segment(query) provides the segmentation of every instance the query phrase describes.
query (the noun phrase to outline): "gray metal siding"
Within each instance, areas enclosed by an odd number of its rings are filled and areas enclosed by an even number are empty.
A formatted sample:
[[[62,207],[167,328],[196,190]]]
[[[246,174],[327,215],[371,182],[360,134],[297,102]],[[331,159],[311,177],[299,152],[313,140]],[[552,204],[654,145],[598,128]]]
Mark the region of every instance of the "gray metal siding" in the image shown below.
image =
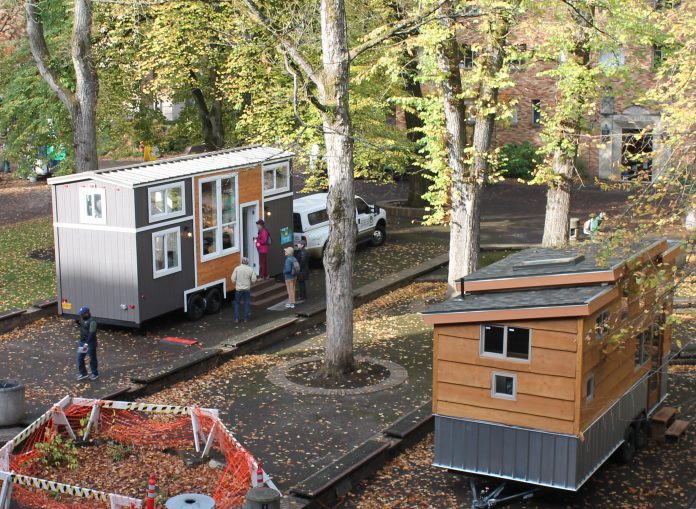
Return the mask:
[[[183,296],[185,291],[195,286],[194,238],[181,238],[181,256],[182,270],[178,272],[157,278],[153,278],[153,266],[152,235],[159,231],[179,226],[182,230],[185,225],[192,231],[194,221],[188,220],[180,223],[167,225],[160,228],[137,233],[138,278],[140,319],[143,321],[183,307]]]
[[[133,198],[133,189],[88,180],[65,184],[55,185],[56,216],[55,220],[60,223],[80,224],[80,187],[100,187],[106,190],[104,198],[106,217],[106,226],[131,228],[135,226],[135,222]],[[89,224],[90,227],[99,228],[99,224]]]
[[[133,189],[134,197],[134,205],[135,227],[140,228],[150,225],[149,218],[149,188],[163,185],[160,183],[154,183],[148,187],[140,187]],[[193,215],[191,178],[187,178],[165,183],[168,185],[184,181],[186,214],[183,217]],[[172,220],[164,218],[151,224]]]
[[[121,304],[137,304],[137,291],[135,234],[102,230],[67,228],[59,228],[57,242],[59,250],[59,299],[67,299],[72,305],[72,310],[63,309],[63,313],[76,314],[79,307],[86,305],[90,307],[95,317],[132,322],[138,322],[137,309],[120,309]]]
[[[502,425],[435,415],[435,464],[444,467],[469,472],[565,489],[574,489],[576,474],[577,437]]]

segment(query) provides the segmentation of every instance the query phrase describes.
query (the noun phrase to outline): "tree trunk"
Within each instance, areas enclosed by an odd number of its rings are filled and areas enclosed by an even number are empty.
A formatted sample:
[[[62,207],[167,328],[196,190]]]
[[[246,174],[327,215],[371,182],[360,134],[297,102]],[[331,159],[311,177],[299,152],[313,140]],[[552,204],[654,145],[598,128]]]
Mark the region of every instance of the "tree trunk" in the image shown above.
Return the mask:
[[[223,149],[225,145],[225,138],[223,118],[223,107],[222,100],[215,96],[218,92],[215,84],[217,76],[214,70],[209,73],[211,96],[209,108],[205,95],[200,87],[194,87],[191,92],[198,111],[202,134],[207,150],[212,151]],[[193,79],[197,81],[198,77],[192,70],[190,74]]]
[[[356,242],[356,213],[354,199],[353,143],[348,90],[350,63],[348,48],[344,0],[321,0],[322,53],[323,68],[320,91],[329,188],[327,208],[330,227],[326,249],[323,258],[326,278],[327,332],[324,357],[324,371],[329,377],[339,378],[353,369],[353,265]]]
[[[62,84],[60,76],[51,68],[51,57],[46,43],[40,11],[35,0],[27,0],[25,4],[27,27],[27,34],[32,54],[42,77],[68,110],[73,130],[73,143],[77,172],[92,171],[98,169],[98,162],[96,132],[96,110],[99,90],[97,74],[92,61],[91,44],[92,10],[90,0],[74,0],[74,14],[71,44],[71,55],[75,76],[75,90],[74,94]]]
[[[570,191],[573,166],[573,160],[558,148],[553,155],[552,166],[553,172],[557,179],[548,183],[546,211],[542,244],[544,247],[561,248],[568,245],[569,237],[570,202]]]

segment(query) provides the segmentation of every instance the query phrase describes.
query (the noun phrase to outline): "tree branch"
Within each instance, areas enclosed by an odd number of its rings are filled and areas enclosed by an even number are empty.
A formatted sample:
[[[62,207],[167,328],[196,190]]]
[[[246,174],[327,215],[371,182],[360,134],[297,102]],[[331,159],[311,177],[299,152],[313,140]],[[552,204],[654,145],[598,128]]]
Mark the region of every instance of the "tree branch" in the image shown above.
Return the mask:
[[[27,29],[27,34],[32,54],[42,77],[71,113],[76,106],[76,99],[74,94],[60,83],[60,79],[57,73],[49,67],[51,57],[46,43],[41,16],[34,0],[26,0],[25,5]]]

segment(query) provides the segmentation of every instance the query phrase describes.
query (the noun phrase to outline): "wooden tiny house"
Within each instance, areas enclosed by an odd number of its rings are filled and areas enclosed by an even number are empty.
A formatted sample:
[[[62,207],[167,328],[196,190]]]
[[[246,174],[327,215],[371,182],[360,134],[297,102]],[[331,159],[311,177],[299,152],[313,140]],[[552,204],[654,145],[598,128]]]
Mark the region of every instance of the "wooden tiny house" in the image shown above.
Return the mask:
[[[269,274],[280,274],[284,260],[283,247],[292,244],[292,218],[291,153],[275,148],[250,146],[53,178],[48,180],[52,190],[59,313],[72,316],[85,304],[101,322],[136,326],[149,319],[183,307],[191,318],[198,318],[205,312],[217,312],[225,294],[233,289],[229,275],[245,255],[258,270],[258,256],[255,245],[256,221],[263,218],[274,242],[268,256]]]
[[[576,491],[618,447],[627,458],[647,440],[648,418],[665,396],[667,360],[670,352],[671,329],[666,320],[672,309],[672,294],[664,284],[642,293],[636,283],[636,270],[645,278],[674,264],[681,249],[661,239],[629,256],[604,261],[595,246],[570,250],[532,249],[521,251],[463,278],[461,296],[430,308],[423,318],[434,326],[433,411],[435,415],[435,464],[446,468]]]

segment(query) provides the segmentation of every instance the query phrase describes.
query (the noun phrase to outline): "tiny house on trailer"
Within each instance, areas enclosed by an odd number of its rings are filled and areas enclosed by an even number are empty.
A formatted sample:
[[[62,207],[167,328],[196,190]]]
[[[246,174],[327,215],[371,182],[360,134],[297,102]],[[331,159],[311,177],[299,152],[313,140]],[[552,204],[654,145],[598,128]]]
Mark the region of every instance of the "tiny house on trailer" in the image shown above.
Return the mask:
[[[81,305],[89,305],[94,316],[104,323],[137,326],[149,319],[182,308],[192,320],[219,310],[224,296],[233,289],[229,275],[244,255],[258,271],[258,254],[255,246],[256,220],[264,218],[273,243],[268,256],[269,274],[281,273],[284,259],[282,247],[292,244],[291,152],[256,145],[53,178],[48,180],[52,191],[59,315],[74,316]]]
[[[629,256],[604,261],[595,246],[566,250],[526,249],[461,279],[461,295],[426,310],[424,320],[434,326],[433,412],[435,416],[435,465],[453,470],[573,491],[577,490],[616,449],[626,461],[647,442],[648,418],[665,397],[667,386],[667,367],[671,346],[671,328],[666,319],[672,309],[672,292],[658,288],[642,292],[636,282],[635,271],[654,272],[656,266],[672,266],[680,252],[680,247],[661,239]],[[635,331],[618,341],[614,333],[622,329]]]

